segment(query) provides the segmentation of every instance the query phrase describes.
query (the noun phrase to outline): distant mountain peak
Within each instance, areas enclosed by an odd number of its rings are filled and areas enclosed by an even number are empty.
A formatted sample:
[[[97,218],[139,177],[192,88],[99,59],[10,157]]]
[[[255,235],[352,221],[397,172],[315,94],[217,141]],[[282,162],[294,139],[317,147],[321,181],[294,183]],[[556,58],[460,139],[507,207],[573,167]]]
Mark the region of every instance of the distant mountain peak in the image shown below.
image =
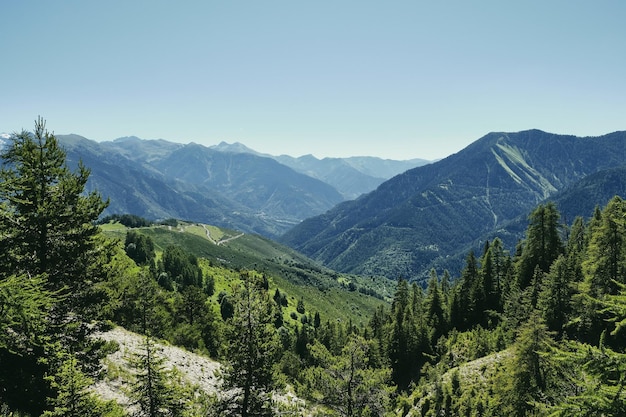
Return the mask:
[[[142,139],[136,136],[124,136],[126,137],[121,137],[114,140],[113,142],[119,143],[130,142],[138,141],[142,140]]]
[[[216,145],[210,146],[209,148],[216,151],[228,153],[243,153],[260,154],[254,150],[239,142],[235,142],[231,144],[223,141]]]

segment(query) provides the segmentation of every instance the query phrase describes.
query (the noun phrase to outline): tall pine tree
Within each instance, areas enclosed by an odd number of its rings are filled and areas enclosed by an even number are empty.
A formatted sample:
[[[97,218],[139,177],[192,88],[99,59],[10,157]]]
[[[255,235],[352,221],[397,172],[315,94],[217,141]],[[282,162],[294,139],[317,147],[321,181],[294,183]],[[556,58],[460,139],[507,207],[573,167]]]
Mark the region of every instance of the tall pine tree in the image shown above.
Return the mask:
[[[227,335],[228,339],[227,364],[224,379],[226,397],[223,402],[225,415],[246,417],[253,416],[272,416],[271,394],[278,384],[273,368],[278,359],[280,340],[274,324],[274,303],[265,289],[261,288],[257,277],[251,273],[243,273],[241,285],[235,288],[233,298],[234,314],[227,322]]]
[[[91,323],[99,312],[98,306],[105,296],[95,283],[103,279],[104,274],[100,266],[106,259],[104,248],[95,222],[107,204],[98,193],[83,194],[90,171],[80,163],[76,171],[71,171],[65,161],[66,155],[54,135],[45,130],[45,122],[39,117],[33,133],[24,131],[11,137],[10,142],[1,155],[3,165],[0,171],[0,280],[6,283],[17,278],[25,281],[14,286],[13,290],[31,291],[27,305],[31,307],[47,298],[39,307],[45,309],[45,325],[39,337],[45,339],[45,344],[28,346],[26,356],[12,351],[0,351],[4,357],[0,380],[17,382],[23,376],[23,385],[33,387],[33,394],[26,396],[30,403],[28,411],[34,414],[42,413],[45,402],[44,390],[40,390],[44,373],[51,374],[62,364],[53,362],[59,349],[74,353],[87,370],[87,357],[94,364],[92,353],[97,352],[94,341],[87,336],[97,328]],[[42,356],[51,359],[41,361]]]
[[[558,256],[563,253],[563,244],[559,232],[559,221],[560,215],[554,203],[550,202],[544,205],[540,205],[529,215],[529,225],[526,232],[526,239],[524,243],[521,256],[518,261],[517,268],[517,278],[520,289],[524,289],[531,284],[537,266],[542,272],[547,273],[551,265]]]

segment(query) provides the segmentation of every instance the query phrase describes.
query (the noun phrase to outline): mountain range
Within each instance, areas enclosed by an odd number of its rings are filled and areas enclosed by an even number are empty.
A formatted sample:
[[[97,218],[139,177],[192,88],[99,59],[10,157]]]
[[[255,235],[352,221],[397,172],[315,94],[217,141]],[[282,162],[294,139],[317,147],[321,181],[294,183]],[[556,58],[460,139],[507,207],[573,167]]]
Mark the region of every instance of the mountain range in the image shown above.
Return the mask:
[[[412,168],[429,164],[431,161],[416,158],[402,161],[365,156],[356,156],[345,158],[332,158],[328,157],[321,160],[310,154],[295,158],[288,155],[273,156],[273,155],[259,153],[238,142],[231,144],[223,142],[210,148],[212,149],[230,153],[248,153],[271,158],[299,172],[320,180],[331,185],[340,192],[346,200],[351,200],[374,189],[388,179],[405,171]]]
[[[215,147],[207,147],[194,143],[182,144],[161,140],[143,140],[136,137],[126,137],[108,142],[96,142],[77,135],[56,135],[67,152],[69,164],[75,167],[79,160],[92,170],[87,190],[96,189],[111,202],[104,214],[129,213],[152,219],[175,218],[208,223],[275,238],[303,220],[322,213],[348,198],[370,191],[390,177],[407,169],[428,162],[423,160],[403,161],[384,160],[377,158],[327,158],[320,160],[311,156],[295,158],[285,156],[275,157],[259,153],[239,144],[221,144]]]
[[[572,221],[574,215],[589,215],[589,205],[604,204],[613,195],[625,191],[626,132],[617,132],[599,137],[584,138],[547,133],[537,129],[515,133],[490,133],[459,152],[433,164],[412,169],[385,182],[375,190],[352,201],[344,202],[323,214],[306,220],[282,236],[280,241],[338,271],[367,275],[424,279],[431,268],[458,273],[464,256],[486,239],[503,234],[511,250],[523,233],[526,217],[538,203],[558,197],[564,220]]]
[[[111,202],[105,214],[130,213],[153,219],[176,218],[213,224],[275,239],[340,272],[394,278],[425,279],[432,268],[458,275],[469,250],[480,251],[485,241],[499,237],[510,251],[523,236],[528,215],[537,204],[549,200],[556,202],[565,223],[570,225],[576,215],[588,215],[596,205],[604,205],[614,195],[626,195],[626,132],[616,132],[598,137],[579,137],[529,130],[515,133],[493,132],[479,139],[461,151],[444,159],[430,163],[424,160],[394,161],[368,157],[318,159],[311,155],[296,158],[284,155],[276,156],[259,153],[240,143],[223,143],[210,147],[128,137],[100,143],[75,135],[58,135],[73,166],[81,159],[92,171],[87,189],[96,189]]]

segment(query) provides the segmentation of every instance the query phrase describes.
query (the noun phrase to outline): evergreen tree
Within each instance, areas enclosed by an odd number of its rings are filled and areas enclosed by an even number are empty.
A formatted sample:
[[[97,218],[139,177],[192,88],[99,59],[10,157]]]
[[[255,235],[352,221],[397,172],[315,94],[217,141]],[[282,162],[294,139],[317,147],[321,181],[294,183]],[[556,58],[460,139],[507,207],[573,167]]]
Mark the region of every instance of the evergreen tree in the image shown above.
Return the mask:
[[[518,284],[521,289],[525,289],[531,282],[537,266],[542,272],[547,273],[551,265],[558,256],[563,253],[563,246],[559,231],[559,220],[560,216],[554,203],[550,202],[544,205],[540,205],[529,215],[529,225],[526,232],[526,239],[523,246],[522,252],[517,265],[517,276]]]
[[[226,415],[235,415],[243,417],[254,416],[267,416],[272,415],[271,394],[277,385],[276,376],[272,367],[277,363],[280,345],[280,340],[273,324],[273,305],[267,292],[260,289],[253,281],[257,278],[252,274],[242,274],[242,284],[235,288],[233,297],[234,315],[227,322],[227,336],[228,342],[227,361],[224,379],[224,390],[227,394],[223,402]]]
[[[90,266],[97,250],[96,239],[100,229],[93,224],[107,205],[95,191],[84,196],[83,192],[90,172],[81,162],[76,172],[70,171],[65,161],[66,156],[54,135],[45,130],[45,122],[40,118],[36,121],[34,134],[25,132],[12,136],[10,144],[1,155],[5,163],[0,173],[0,198],[3,214],[0,218],[0,251],[2,259],[0,272],[11,274],[22,273],[31,276],[46,274],[50,290],[74,295],[89,283]]]
[[[471,295],[475,293],[474,288],[478,287],[479,275],[475,254],[471,250],[466,259],[466,264],[462,272],[459,280],[453,291],[450,309],[450,327],[462,331],[467,330],[475,324],[478,316],[476,309],[475,303]]]
[[[303,314],[305,313],[305,309],[304,302],[303,298],[300,298],[297,303],[296,311],[301,314]]]
[[[413,346],[412,339],[416,332],[414,326],[412,313],[409,303],[409,295],[408,284],[406,280],[400,279],[397,288],[392,305],[392,314],[393,318],[391,335],[389,335],[388,354],[392,369],[392,377],[395,383],[403,390],[407,388],[413,377],[416,367],[416,353]]]
[[[445,270],[441,279],[440,287],[443,298],[443,304],[447,311],[449,307],[451,292],[451,279],[450,274],[448,270]]]
[[[620,283],[617,295],[611,295],[595,300],[595,304],[603,309],[609,322],[614,323],[610,328],[610,336],[622,341],[617,351],[604,344],[606,338],[602,336],[598,347],[593,346],[575,341],[569,341],[559,349],[553,349],[553,357],[565,371],[568,390],[562,390],[564,398],[549,408],[550,416],[563,417],[609,416],[614,417],[626,415],[626,355],[623,350],[624,330],[626,326],[626,286]]]
[[[582,258],[587,246],[588,239],[587,230],[583,217],[578,216],[575,219],[570,230],[569,237],[566,247],[566,251],[568,258]],[[578,261],[582,263],[582,260]],[[576,279],[577,282],[580,279]]]
[[[136,417],[174,417],[182,415],[182,406],[185,401],[182,390],[176,385],[177,381],[172,372],[165,369],[164,358],[159,356],[151,336],[147,335],[144,338],[144,345],[141,351],[133,355],[130,360],[130,364],[135,371],[135,380],[131,387],[130,397],[133,401],[133,405],[137,407]]]
[[[50,390],[43,378],[49,368],[41,361],[49,352],[51,340],[46,330],[48,324],[47,313],[57,300],[45,288],[45,279],[40,276],[29,277],[25,276],[10,276],[5,278],[0,278],[0,388],[0,402],[13,409],[38,414],[42,412],[46,405],[46,398],[51,396],[55,393]],[[25,395],[25,386],[29,394]]]
[[[46,357],[54,358],[54,353],[58,348],[76,353],[84,369],[97,367],[98,342],[88,336],[98,329],[91,322],[100,316],[100,307],[106,295],[98,285],[106,276],[103,266],[111,246],[104,245],[95,222],[107,205],[96,192],[83,194],[90,171],[80,163],[73,173],[66,164],[66,155],[53,134],[46,131],[44,122],[40,117],[35,123],[34,133],[22,132],[11,137],[9,145],[2,151],[3,166],[0,173],[0,279],[22,295],[30,293],[23,310],[33,318],[43,317],[32,308],[45,308],[45,323],[38,338],[46,342],[38,345],[22,340],[29,354],[19,356],[14,350],[2,351],[3,365],[0,371],[0,380],[12,380],[7,386],[32,386],[26,411],[36,414],[43,412],[46,390],[42,388],[44,374],[53,374],[56,363],[39,359]],[[26,326],[32,328],[41,325],[33,321]],[[15,278],[25,281],[16,284]],[[0,309],[13,309],[1,305]]]
[[[61,367],[55,375],[48,378],[51,382],[51,387],[56,391],[56,395],[48,400],[53,410],[44,412],[43,417],[87,417],[120,416],[124,415],[122,410],[112,402],[106,403],[99,400],[89,389],[93,382],[90,378],[83,374],[75,357],[69,355],[62,363]]]
[[[501,240],[496,238],[493,243],[487,246],[485,252],[480,261],[479,280],[476,286],[474,302],[478,314],[479,324],[486,328],[493,327],[497,321],[498,313],[502,312],[503,283],[507,280],[506,276],[510,265],[510,261],[504,251]]]
[[[124,247],[127,255],[139,265],[147,265],[153,262],[155,255],[154,243],[150,237],[133,231],[130,231],[126,234]]]
[[[445,312],[443,302],[443,296],[441,292],[436,272],[432,269],[426,293],[425,307],[426,317],[426,322],[431,332],[430,339],[431,346],[434,346],[442,335],[444,335],[447,330],[447,320],[445,316]]]
[[[599,220],[592,229],[591,236],[587,252],[588,259],[583,263],[583,271],[588,283],[590,295],[597,297],[603,294],[617,294],[617,283],[624,283],[626,279],[626,246],[625,241],[626,229],[625,225],[626,217],[626,204],[620,197],[614,197],[602,212]]]
[[[549,330],[561,334],[563,328],[567,323],[570,314],[573,291],[571,280],[572,274],[568,267],[567,261],[564,256],[560,256],[553,264],[545,279],[543,288],[539,296],[538,306]]]
[[[425,364],[427,356],[431,353],[430,332],[426,322],[426,317],[423,313],[422,292],[419,287],[413,286],[410,295],[407,281],[401,279],[398,283],[398,287],[392,304],[391,321],[388,326],[389,328],[387,340],[384,344],[387,348],[387,354],[392,370],[392,379],[400,390],[406,390],[410,383],[418,379],[421,367]]]
[[[551,350],[554,344],[551,336],[538,314],[532,314],[528,322],[520,328],[518,337],[514,347],[514,355],[509,365],[510,385],[506,387],[505,400],[506,408],[501,411],[506,415],[524,417],[532,414],[535,409],[535,403],[540,401],[550,384],[553,373],[553,368],[545,354]]]
[[[353,334],[339,356],[333,356],[321,343],[317,342],[312,346],[312,355],[317,366],[307,369],[303,378],[311,395],[318,401],[345,417],[370,416],[382,416],[386,412],[393,389],[388,386],[390,379],[390,369],[372,367],[369,356],[372,346],[363,337]]]
[[[191,254],[187,253],[181,248],[177,246],[169,246],[163,251],[162,264],[162,270],[167,273],[170,279],[176,283],[177,287],[181,289],[187,286],[192,285],[198,287],[202,287],[203,279],[202,271],[198,264],[197,258]]]
[[[624,283],[626,270],[626,248],[624,236],[626,230],[624,224],[626,213],[626,203],[618,197],[614,197],[603,210],[597,209],[594,218],[590,221],[589,230],[590,234],[582,265],[583,280],[578,287],[579,294],[574,295],[574,323],[578,338],[582,341],[597,345],[601,334],[609,327],[607,322],[609,318],[603,310],[600,303],[606,296],[615,295],[618,291],[620,283]],[[573,264],[578,267],[578,262]]]

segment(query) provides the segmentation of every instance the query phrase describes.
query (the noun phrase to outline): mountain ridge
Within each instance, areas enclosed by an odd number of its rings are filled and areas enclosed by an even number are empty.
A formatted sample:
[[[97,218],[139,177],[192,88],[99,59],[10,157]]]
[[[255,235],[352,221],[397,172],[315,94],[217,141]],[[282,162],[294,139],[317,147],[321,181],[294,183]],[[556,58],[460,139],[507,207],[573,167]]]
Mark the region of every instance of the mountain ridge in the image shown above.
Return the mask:
[[[521,214],[527,213],[538,203],[557,191],[594,172],[624,164],[626,160],[626,132],[616,132],[598,137],[588,138],[551,134],[536,129],[514,133],[491,132],[459,152],[430,165],[409,170],[383,183],[375,190],[351,202],[342,203],[324,214],[305,221],[281,237],[280,241],[329,266],[343,272],[411,278],[424,277],[435,260],[470,244],[472,240],[493,230]]]
[[[333,186],[348,200],[354,199],[361,195],[374,189],[384,181],[400,173],[417,166],[426,165],[432,161],[417,158],[401,161],[368,156],[356,156],[344,158],[328,157],[320,159],[311,154],[295,157],[283,154],[277,156],[258,152],[238,142],[231,144],[222,142],[209,148],[232,153],[248,153],[271,158],[301,173],[323,181]]]
[[[324,212],[350,196],[372,189],[385,179],[378,179],[357,191],[339,192],[332,184],[292,168],[275,159],[255,152],[223,152],[196,143],[180,144],[160,139],[146,140],[130,136],[107,142],[96,142],[78,135],[56,135],[68,152],[68,161],[75,166],[81,158],[93,171],[87,186],[89,190],[98,189],[106,199],[110,197],[110,205],[105,214],[132,213],[155,220],[170,217],[205,222],[275,238],[304,219]],[[348,184],[358,182],[363,175],[354,170],[338,176]],[[241,143],[236,150],[252,151]],[[235,150],[231,145],[223,144],[224,149]]]

